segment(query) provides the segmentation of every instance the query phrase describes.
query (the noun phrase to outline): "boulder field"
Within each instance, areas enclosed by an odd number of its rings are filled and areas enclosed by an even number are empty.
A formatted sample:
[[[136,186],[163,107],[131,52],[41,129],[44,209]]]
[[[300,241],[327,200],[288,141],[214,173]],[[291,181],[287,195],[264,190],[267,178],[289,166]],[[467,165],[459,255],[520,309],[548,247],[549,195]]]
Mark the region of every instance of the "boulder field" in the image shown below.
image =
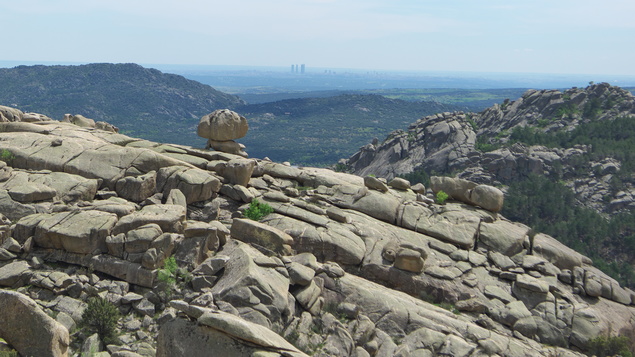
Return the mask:
[[[116,128],[71,116],[61,121],[0,106],[0,338],[23,355],[75,356],[88,351],[100,356],[219,356],[583,356],[591,340],[599,336],[634,336],[635,294],[593,266],[590,260],[549,237],[497,214],[505,199],[497,188],[457,179],[434,178],[432,190],[405,181],[350,175],[326,169],[298,167],[247,157],[241,149],[236,154],[146,141],[119,134]],[[119,342],[105,345],[77,328],[90,297],[99,296],[115,304],[123,316],[118,323]],[[246,218],[244,212],[254,200],[269,205],[273,211],[257,222]],[[168,282],[158,273],[172,258],[180,268],[173,284]],[[451,193],[450,199],[440,205],[431,198],[440,189]],[[228,141],[243,134],[240,124],[239,133],[220,138],[205,134],[211,140]]]

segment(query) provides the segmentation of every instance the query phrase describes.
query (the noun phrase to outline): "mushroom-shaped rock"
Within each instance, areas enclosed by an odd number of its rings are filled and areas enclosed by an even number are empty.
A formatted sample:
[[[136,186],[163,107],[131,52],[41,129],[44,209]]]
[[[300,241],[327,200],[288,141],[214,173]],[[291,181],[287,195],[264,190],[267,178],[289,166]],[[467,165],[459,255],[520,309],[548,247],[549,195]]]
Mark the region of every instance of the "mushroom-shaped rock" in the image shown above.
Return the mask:
[[[248,130],[248,126],[246,118],[241,116],[237,113],[227,109],[223,109],[221,110],[217,110],[209,114],[202,117],[197,128],[197,134],[201,137],[217,141],[227,141],[241,138],[245,136]]]

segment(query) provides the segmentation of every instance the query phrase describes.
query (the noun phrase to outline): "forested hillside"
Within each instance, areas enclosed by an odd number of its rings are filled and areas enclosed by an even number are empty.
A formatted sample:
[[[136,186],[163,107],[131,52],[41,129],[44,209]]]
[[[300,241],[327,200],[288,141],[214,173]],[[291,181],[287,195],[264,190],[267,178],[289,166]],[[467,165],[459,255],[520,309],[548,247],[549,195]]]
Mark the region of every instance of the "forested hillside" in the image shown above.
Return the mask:
[[[481,183],[494,184],[506,191],[506,202],[502,212],[506,217],[531,225],[536,231],[548,233],[593,259],[595,264],[629,286],[635,286],[635,179],[635,97],[628,91],[603,83],[565,90],[530,90],[517,100],[507,100],[478,113],[457,112],[423,118],[404,130],[392,132],[383,143],[376,145],[368,144],[346,162],[348,169],[362,175],[373,174],[387,177],[402,176],[414,181],[425,181],[433,174],[456,176]]]
[[[247,147],[248,152],[255,157],[269,156],[272,160],[283,161],[290,161],[295,164],[326,166],[335,163],[340,157],[348,155],[369,140],[375,137],[380,138],[396,128],[405,125],[418,117],[435,113],[454,110],[455,107],[435,102],[411,102],[395,99],[391,99],[378,95],[360,95],[347,94],[324,98],[310,98],[292,99],[268,103],[249,105],[237,108],[239,112],[248,118],[251,131],[242,141]]]
[[[269,157],[275,160],[315,166],[330,166],[341,157],[350,155],[361,145],[375,137],[379,137],[424,115],[457,109],[453,106],[432,101],[424,102],[411,102],[386,98],[378,95],[341,95],[319,98],[293,99],[261,104],[248,105],[238,97],[217,91],[211,87],[185,78],[132,64],[92,64],[79,66],[21,66],[9,69],[0,69],[0,103],[28,112],[37,112],[59,120],[67,113],[77,114],[116,125],[122,133],[149,140],[204,147],[205,141],[195,135],[198,122],[201,117],[217,109],[234,109],[247,118],[252,129],[246,138],[239,140],[247,146],[247,152],[254,157]]]
[[[240,98],[218,91],[207,85],[176,75],[163,73],[155,69],[145,68],[135,64],[113,64],[103,63],[74,66],[20,66],[8,69],[0,69],[0,103],[18,108],[23,111],[41,113],[58,120],[66,113],[77,114],[116,125],[124,133],[141,137],[146,139],[193,145],[196,137],[192,135],[201,116],[220,108],[233,108],[244,103]],[[202,146],[204,141],[198,140]]]

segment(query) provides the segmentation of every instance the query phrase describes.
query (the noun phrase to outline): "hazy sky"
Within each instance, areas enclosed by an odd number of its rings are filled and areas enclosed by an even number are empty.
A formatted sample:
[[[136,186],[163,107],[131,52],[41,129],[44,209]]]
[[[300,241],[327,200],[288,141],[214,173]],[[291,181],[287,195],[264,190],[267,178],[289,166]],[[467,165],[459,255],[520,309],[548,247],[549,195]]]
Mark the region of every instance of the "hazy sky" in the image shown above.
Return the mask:
[[[499,0],[254,0],[0,0],[2,54],[0,60],[23,61],[100,62],[130,62],[152,64],[250,65],[289,66],[294,63],[306,63],[307,67],[358,68],[362,69],[605,74],[635,75],[635,0],[533,0],[529,1]]]

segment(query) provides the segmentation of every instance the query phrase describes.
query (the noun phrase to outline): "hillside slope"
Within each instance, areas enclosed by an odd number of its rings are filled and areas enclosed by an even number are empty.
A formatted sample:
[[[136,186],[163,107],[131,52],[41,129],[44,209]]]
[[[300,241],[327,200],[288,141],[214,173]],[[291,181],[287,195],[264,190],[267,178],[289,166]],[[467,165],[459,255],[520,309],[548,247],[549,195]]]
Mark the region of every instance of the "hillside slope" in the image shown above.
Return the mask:
[[[182,144],[192,144],[192,135],[200,117],[216,109],[233,108],[244,103],[239,97],[220,92],[207,85],[176,75],[163,73],[155,69],[145,68],[135,64],[116,64],[102,63],[73,66],[20,66],[8,69],[0,69],[0,102],[20,109],[26,112],[35,112],[44,114],[52,118],[61,119],[66,113],[83,115],[97,120],[106,121],[120,128],[122,132],[147,139],[172,142]]]
[[[362,175],[372,174],[389,178],[398,175],[422,178],[434,174],[453,175],[481,183],[499,185],[510,194],[512,200],[503,213],[576,246],[597,260],[613,265],[614,274],[635,285],[635,274],[632,267],[635,262],[635,217],[632,212],[635,207],[635,98],[629,91],[602,83],[568,90],[529,90],[519,99],[498,104],[479,113],[454,112],[425,117],[410,125],[407,130],[394,131],[381,145],[368,144],[345,162],[351,172]]]
[[[469,195],[471,201],[437,204],[421,196],[421,190],[400,179],[387,185],[380,180],[314,168],[302,168],[220,152],[146,141],[89,125],[84,127],[0,106],[0,233],[0,337],[23,355],[64,356],[106,350],[110,356],[208,356],[210,352],[227,357],[281,356],[555,356],[583,357],[582,352],[595,353],[615,344],[617,354],[634,347],[635,295],[589,263],[589,259],[543,234],[535,234],[524,224],[512,222],[495,212],[482,208],[489,198],[502,198],[493,187],[447,180],[462,195]],[[105,349],[89,328],[75,328],[90,312],[99,321],[113,317]],[[472,192],[491,192],[476,200]],[[98,313],[93,306],[111,306]],[[115,310],[124,315],[117,320]]]
[[[9,69],[0,69],[0,102],[28,112],[42,113],[52,118],[61,119],[65,113],[78,114],[115,125],[125,134],[149,140],[201,147],[206,143],[194,134],[199,118],[216,109],[235,109],[248,118],[253,127],[252,135],[240,141],[250,147],[251,156],[263,158],[267,156],[278,161],[290,161],[296,164],[328,166],[341,157],[350,155],[361,145],[375,137],[383,137],[389,132],[422,116],[442,111],[456,110],[456,107],[435,102],[410,102],[389,99],[376,95],[342,95],[323,98],[309,98],[248,105],[238,97],[221,92],[201,83],[133,64],[90,64],[78,66],[21,66]]]

